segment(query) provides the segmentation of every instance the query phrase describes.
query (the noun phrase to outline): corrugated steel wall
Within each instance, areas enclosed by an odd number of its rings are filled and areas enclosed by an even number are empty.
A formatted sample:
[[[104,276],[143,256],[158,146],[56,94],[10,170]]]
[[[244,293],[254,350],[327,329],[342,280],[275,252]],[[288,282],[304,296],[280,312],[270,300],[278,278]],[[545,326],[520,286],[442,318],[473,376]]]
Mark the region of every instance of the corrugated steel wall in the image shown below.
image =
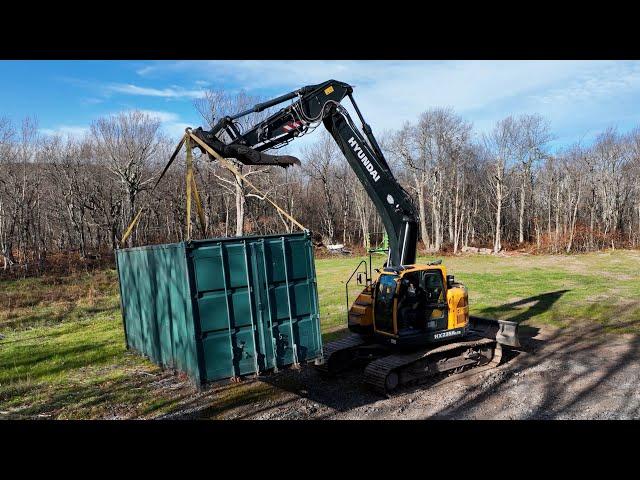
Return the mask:
[[[128,346],[148,356],[156,363],[185,371],[198,383],[258,372],[318,358],[322,352],[316,279],[312,244],[308,233],[274,236],[203,240],[177,244],[119,250],[117,254],[123,313]]]
[[[121,302],[127,346],[146,355],[156,364],[186,372],[196,381],[200,381],[191,303],[188,281],[188,275],[184,243],[119,250],[116,255],[120,285]]]

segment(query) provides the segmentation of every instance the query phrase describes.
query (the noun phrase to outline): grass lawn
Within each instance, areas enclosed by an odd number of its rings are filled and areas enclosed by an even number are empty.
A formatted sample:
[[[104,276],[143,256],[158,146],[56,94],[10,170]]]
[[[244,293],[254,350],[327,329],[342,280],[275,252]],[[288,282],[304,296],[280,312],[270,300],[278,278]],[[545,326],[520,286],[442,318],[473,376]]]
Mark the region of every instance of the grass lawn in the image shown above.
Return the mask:
[[[171,375],[125,349],[117,290],[117,279],[114,269],[60,278],[48,277],[0,282],[0,418],[81,418],[146,417],[169,411],[178,403],[194,393],[195,389],[183,388],[159,396],[158,391]],[[578,322],[596,322],[604,326],[606,331],[621,333],[640,333],[640,251],[617,251],[568,256],[464,256],[443,258],[449,274],[453,274],[469,288],[471,314],[502,319],[514,319],[530,325],[550,324],[561,327]],[[316,260],[321,308],[321,322],[325,341],[341,334],[346,323],[345,281],[360,259],[342,257]],[[222,408],[244,392],[240,388],[215,399],[213,408]],[[252,395],[270,395],[268,391],[252,389]],[[352,285],[350,299],[354,299],[359,287]]]

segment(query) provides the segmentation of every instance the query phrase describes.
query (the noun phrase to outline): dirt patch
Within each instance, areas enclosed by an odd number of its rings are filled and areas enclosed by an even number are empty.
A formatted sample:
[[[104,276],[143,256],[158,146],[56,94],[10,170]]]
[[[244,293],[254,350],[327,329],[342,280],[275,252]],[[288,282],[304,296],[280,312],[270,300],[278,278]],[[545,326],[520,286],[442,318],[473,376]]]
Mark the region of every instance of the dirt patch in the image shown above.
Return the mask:
[[[516,355],[498,368],[440,385],[426,385],[404,390],[392,398],[382,398],[361,385],[359,372],[351,372],[333,379],[324,378],[311,368],[284,371],[261,379],[211,389],[192,398],[187,408],[180,406],[163,418],[291,419],[419,419],[438,418],[471,419],[619,419],[640,418],[640,342],[634,335],[608,335],[598,325],[561,330],[548,327],[531,329],[532,337],[525,339],[532,351]],[[241,389],[236,396],[234,389]]]

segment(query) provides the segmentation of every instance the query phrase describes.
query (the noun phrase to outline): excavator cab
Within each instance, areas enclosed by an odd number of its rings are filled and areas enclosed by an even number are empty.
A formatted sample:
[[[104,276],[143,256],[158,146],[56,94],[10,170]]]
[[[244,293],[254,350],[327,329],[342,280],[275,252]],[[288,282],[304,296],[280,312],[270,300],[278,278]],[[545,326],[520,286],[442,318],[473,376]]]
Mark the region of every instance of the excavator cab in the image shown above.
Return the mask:
[[[452,277],[448,278],[444,265],[411,265],[400,268],[385,268],[371,287],[363,291],[351,308],[361,309],[361,305],[372,305],[369,334],[380,337],[395,345],[413,345],[432,342],[458,335],[464,335],[468,322],[468,296],[466,288],[462,284],[453,282]],[[365,324],[356,322],[360,320],[369,324],[367,312],[362,315],[350,315],[351,321],[349,327],[354,332],[363,333]],[[364,297],[369,294],[369,303]]]

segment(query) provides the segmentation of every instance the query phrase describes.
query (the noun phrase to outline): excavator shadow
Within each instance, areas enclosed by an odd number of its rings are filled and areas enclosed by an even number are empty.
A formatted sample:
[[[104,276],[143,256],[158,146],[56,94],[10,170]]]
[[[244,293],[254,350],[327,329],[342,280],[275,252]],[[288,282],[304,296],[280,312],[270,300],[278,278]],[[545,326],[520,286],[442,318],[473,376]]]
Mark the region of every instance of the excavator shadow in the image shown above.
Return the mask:
[[[313,402],[340,412],[348,411],[380,400],[380,396],[374,392],[367,389],[361,382],[363,368],[354,367],[339,374],[330,376],[320,373],[313,365],[309,364],[297,369],[291,368],[260,377],[261,381],[277,388],[307,399]],[[346,327],[341,330],[332,334],[332,340],[336,340],[350,333]]]
[[[508,317],[503,319],[521,324],[526,321],[549,310],[566,292],[571,291],[565,289],[541,294],[494,307],[489,307],[480,311],[481,316],[487,316],[491,317],[496,315],[500,315],[504,318],[506,313]],[[526,309],[521,308],[526,306]]]
[[[483,309],[479,312],[479,317],[494,318],[498,317],[503,320],[507,320],[518,324],[518,334],[523,350],[531,353],[536,351],[545,342],[539,338],[539,328],[528,325],[522,325],[527,321],[548,311],[563,295],[569,291],[565,289],[540,294],[497,306]],[[511,358],[518,353],[510,350],[507,359]]]
[[[380,395],[367,388],[362,382],[362,368],[355,367],[336,376],[324,376],[309,364],[298,370],[290,369],[262,377],[259,380],[268,384],[339,412],[344,412],[384,400]],[[561,290],[542,294],[483,310],[479,313],[486,318],[499,314],[501,319],[517,322],[520,342],[523,347],[521,351],[506,349],[503,355],[502,364],[507,364],[523,353],[533,354],[544,345],[546,340],[539,338],[540,328],[521,324],[543,313],[551,308],[554,304],[567,290]],[[443,379],[436,379],[416,386],[401,388],[396,395],[416,392],[433,386]],[[466,382],[472,381],[472,376],[465,378]],[[348,334],[346,327],[342,333]],[[450,379],[455,381],[455,375]]]

